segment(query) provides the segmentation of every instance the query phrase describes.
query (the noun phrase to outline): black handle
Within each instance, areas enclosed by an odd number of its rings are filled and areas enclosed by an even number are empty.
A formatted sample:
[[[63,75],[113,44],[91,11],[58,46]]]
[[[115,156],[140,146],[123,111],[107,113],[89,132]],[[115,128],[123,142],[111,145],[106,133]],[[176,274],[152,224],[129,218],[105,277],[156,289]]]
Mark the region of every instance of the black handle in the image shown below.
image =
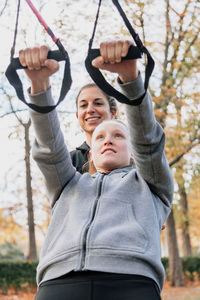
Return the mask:
[[[92,60],[101,55],[99,49],[93,49],[89,48],[88,55],[85,61],[85,65],[87,70],[90,75],[90,76],[100,89],[104,91],[106,94],[115,98],[120,102],[123,103],[130,104],[130,100],[124,95],[111,86],[106,80],[100,70],[92,65]],[[122,59],[133,59],[142,58],[142,52],[138,47],[130,45],[128,53],[127,56]],[[141,102],[143,98],[139,97],[136,101],[131,101],[132,105],[139,105]]]
[[[69,90],[72,82],[71,75],[70,67],[70,63],[67,52],[66,51],[63,55],[61,51],[57,50],[55,51],[49,51],[48,54],[47,58],[56,60],[57,61],[65,61],[64,75],[63,76],[62,85],[60,93],[59,99],[56,105],[50,106],[39,106],[35,104],[29,103],[28,104],[24,96],[23,86],[20,78],[17,72],[18,69],[22,69],[26,68],[22,66],[19,60],[19,58],[13,58],[6,71],[5,74],[9,82],[14,88],[19,99],[28,106],[38,112],[43,113],[47,113],[53,110],[60,102],[64,100],[64,98]]]
[[[49,59],[53,59],[59,62],[60,61],[66,60],[65,59],[63,55],[59,50],[54,50],[56,51],[49,51],[48,54],[47,58]],[[19,58],[13,58],[10,65],[11,65],[11,68],[15,70],[27,68],[22,66],[19,60]]]
[[[122,58],[127,60],[134,59],[142,58],[142,53],[139,49],[138,47],[134,46],[131,45],[129,48],[128,52],[126,57]],[[90,59],[92,60],[101,55],[99,49],[90,49],[89,52]]]

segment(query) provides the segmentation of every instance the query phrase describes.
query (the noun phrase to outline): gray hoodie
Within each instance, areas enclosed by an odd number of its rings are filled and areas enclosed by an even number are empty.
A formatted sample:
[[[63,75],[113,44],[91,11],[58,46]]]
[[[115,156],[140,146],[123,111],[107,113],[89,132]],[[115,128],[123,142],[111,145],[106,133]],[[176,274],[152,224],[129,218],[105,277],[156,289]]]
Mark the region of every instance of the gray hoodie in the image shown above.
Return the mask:
[[[31,110],[30,113],[35,130],[36,138],[33,147],[33,157],[37,162],[44,176],[52,209],[51,221],[48,230],[40,255],[40,260],[37,270],[37,283],[56,278],[72,271],[92,270],[115,273],[142,275],[153,279],[158,285],[161,290],[164,282],[164,270],[161,260],[160,234],[162,226],[170,212],[173,193],[173,179],[164,153],[165,135],[162,128],[154,118],[151,96],[147,93],[141,105],[137,106],[127,105],[127,116],[131,134],[136,168],[129,166],[120,169],[116,169],[107,174],[97,173],[91,176],[87,173],[82,175],[76,171],[72,164],[60,127],[57,115],[55,110],[47,114],[41,114]],[[134,82],[121,85],[122,90],[132,101],[144,93],[143,83],[140,76]],[[46,93],[30,96],[31,102],[42,105],[53,104],[50,88]]]

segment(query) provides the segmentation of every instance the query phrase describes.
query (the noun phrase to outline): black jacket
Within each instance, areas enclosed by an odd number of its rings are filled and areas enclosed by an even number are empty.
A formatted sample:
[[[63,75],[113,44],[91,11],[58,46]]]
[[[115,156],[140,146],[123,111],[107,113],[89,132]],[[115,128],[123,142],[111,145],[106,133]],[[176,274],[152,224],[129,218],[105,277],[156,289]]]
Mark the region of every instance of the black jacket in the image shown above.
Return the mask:
[[[89,164],[88,163],[90,147],[88,146],[86,142],[84,142],[81,146],[77,147],[76,150],[71,151],[70,153],[72,161],[73,166],[81,173],[83,173],[88,172],[89,168]]]

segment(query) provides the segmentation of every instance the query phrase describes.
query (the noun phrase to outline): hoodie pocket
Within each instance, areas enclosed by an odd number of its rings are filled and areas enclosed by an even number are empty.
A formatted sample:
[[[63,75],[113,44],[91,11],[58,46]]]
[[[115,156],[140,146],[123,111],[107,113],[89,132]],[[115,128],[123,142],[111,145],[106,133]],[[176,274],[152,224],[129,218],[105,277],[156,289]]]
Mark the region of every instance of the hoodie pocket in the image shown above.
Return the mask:
[[[111,249],[121,251],[127,251],[143,253],[146,251],[147,246],[148,242],[147,235],[142,227],[138,222],[133,212],[133,208],[131,204],[117,200],[104,199],[99,205],[95,218],[88,234],[88,246],[91,248],[98,248]]]

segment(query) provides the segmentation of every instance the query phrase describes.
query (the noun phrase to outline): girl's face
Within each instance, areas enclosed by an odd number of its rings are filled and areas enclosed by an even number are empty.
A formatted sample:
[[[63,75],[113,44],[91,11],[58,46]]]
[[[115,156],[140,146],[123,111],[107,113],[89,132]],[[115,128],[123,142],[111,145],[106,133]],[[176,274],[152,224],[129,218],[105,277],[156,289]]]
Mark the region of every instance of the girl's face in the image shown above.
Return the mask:
[[[115,115],[115,112],[111,112],[110,109],[108,101],[106,97],[98,87],[87,87],[82,90],[78,97],[77,106],[77,111],[76,115],[79,121],[80,125],[85,132],[87,137],[88,136],[92,137],[91,136],[95,128],[104,120],[108,120],[112,119]]]
[[[130,162],[132,155],[130,140],[126,127],[124,125],[112,120],[108,122],[104,122],[97,127],[94,132],[92,137],[91,158],[95,166],[97,171],[105,173],[109,173],[111,171],[115,169],[124,167],[130,164]]]

